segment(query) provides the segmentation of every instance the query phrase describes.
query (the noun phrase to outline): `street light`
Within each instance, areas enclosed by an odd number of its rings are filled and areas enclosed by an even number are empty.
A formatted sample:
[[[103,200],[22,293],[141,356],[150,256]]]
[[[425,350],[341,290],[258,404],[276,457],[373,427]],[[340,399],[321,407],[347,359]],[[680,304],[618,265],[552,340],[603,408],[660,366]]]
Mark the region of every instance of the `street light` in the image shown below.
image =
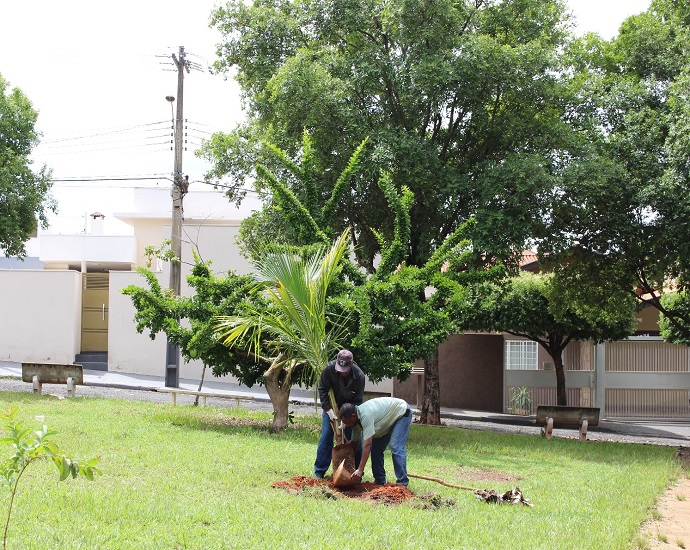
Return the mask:
[[[174,137],[175,121],[174,111],[174,107],[173,104],[175,100],[174,96],[169,95],[164,98],[170,103],[171,109],[171,122],[172,126],[171,127],[173,130],[173,134],[170,135]],[[171,150],[175,149],[171,146]],[[171,140],[171,143],[173,143],[173,140]]]

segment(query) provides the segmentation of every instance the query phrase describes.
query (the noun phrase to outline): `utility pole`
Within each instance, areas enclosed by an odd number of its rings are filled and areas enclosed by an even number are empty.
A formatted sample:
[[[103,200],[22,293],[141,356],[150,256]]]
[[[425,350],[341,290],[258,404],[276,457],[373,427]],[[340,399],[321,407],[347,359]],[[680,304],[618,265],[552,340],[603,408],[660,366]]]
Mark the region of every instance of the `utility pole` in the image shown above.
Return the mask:
[[[180,45],[178,56],[172,53],[172,58],[177,69],[178,75],[177,98],[174,138],[175,149],[173,183],[171,192],[172,198],[172,212],[171,249],[175,257],[170,263],[170,280],[169,287],[172,291],[174,296],[179,296],[181,291],[181,242],[183,211],[183,198],[188,189],[188,180],[182,176],[183,126],[183,95],[184,73],[185,69],[189,74],[189,67],[186,61],[184,47]],[[179,367],[180,361],[179,346],[167,341],[166,358],[165,387],[179,387]]]

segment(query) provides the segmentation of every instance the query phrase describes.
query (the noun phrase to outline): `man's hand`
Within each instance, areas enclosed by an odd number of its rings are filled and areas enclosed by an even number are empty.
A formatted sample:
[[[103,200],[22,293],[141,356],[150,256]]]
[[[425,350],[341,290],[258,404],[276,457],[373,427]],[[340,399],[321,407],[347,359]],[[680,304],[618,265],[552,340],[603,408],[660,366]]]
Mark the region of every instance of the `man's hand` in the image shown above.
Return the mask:
[[[362,480],[363,472],[358,468],[353,472],[351,476],[351,480],[356,483],[358,483]]]
[[[327,414],[331,420],[337,420],[337,417],[332,408],[326,411]]]

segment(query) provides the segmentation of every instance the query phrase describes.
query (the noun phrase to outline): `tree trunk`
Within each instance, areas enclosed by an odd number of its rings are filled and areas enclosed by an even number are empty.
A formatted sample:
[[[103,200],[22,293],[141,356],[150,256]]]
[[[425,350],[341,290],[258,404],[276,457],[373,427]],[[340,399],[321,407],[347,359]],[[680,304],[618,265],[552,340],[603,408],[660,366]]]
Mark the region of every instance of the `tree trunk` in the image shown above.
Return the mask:
[[[197,391],[201,392],[205,377],[205,374],[207,367],[206,365],[203,365],[201,376]],[[198,406],[200,397],[199,395],[196,395],[193,406]]]
[[[425,366],[424,375],[424,394],[422,408],[420,415],[420,423],[430,425],[441,425],[440,406],[439,360],[438,349],[432,356],[425,358],[424,362]]]
[[[283,361],[278,357],[264,375],[265,386],[273,407],[273,417],[272,432],[276,434],[280,433],[287,427],[289,410],[290,381],[285,379],[283,368]]]
[[[565,375],[565,371],[562,358],[562,352],[557,354],[550,355],[554,361],[554,366],[556,375],[557,387],[557,405],[566,407],[567,403],[566,380]]]

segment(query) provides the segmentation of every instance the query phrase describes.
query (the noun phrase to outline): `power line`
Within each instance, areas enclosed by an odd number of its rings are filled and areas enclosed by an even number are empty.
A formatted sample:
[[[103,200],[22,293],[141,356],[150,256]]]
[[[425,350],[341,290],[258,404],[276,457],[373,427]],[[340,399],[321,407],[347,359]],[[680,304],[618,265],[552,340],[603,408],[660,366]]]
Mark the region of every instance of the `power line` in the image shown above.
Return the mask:
[[[147,131],[153,131],[160,130],[167,128],[171,121],[166,120],[127,127],[99,130],[91,130],[91,131],[97,133],[90,133],[67,137],[41,140],[41,145],[74,140],[78,140],[120,134],[136,130]],[[150,128],[153,126],[160,126],[165,124],[165,126],[158,128]],[[89,132],[90,130],[79,130],[82,132]]]
[[[40,151],[40,156],[68,155],[94,153],[110,152],[135,149],[137,153],[151,153],[169,151],[170,141],[163,141],[165,142],[151,143],[136,143],[120,147],[112,147],[84,149],[79,149],[63,151]],[[151,147],[156,147],[157,149],[152,151]],[[149,148],[146,151],[140,150],[144,148]]]
[[[165,180],[172,181],[172,178],[168,175],[161,175],[159,176],[143,176],[139,177],[125,176],[108,176],[86,177],[78,177],[56,178],[50,179],[54,183],[72,183],[85,182],[108,181],[133,181],[156,180]]]
[[[167,174],[165,175],[139,176],[90,176],[78,177],[54,178],[50,181],[54,183],[80,183],[106,181],[135,181],[158,180],[166,180],[172,182],[173,178]],[[232,185],[216,182],[212,182],[204,180],[190,180],[190,183],[195,183],[202,184],[218,188],[243,191],[248,193],[259,194],[257,191],[251,188],[246,188],[241,185]]]

